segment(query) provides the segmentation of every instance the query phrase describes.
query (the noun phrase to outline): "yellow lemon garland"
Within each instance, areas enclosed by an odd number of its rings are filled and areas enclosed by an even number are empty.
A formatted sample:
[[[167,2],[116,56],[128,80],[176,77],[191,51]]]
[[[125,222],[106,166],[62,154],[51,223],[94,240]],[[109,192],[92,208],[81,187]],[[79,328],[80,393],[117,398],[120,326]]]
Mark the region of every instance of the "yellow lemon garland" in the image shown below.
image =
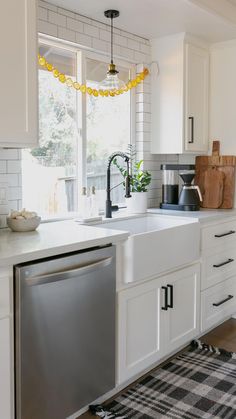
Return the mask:
[[[45,57],[38,54],[38,61],[39,65],[43,67],[50,72],[52,72],[53,76],[58,79],[61,83],[65,84],[69,87],[73,87],[74,89],[79,90],[83,93],[86,93],[93,96],[98,97],[98,96],[105,97],[111,96],[112,97],[122,94],[137,86],[139,84],[145,79],[145,77],[149,75],[149,70],[146,68],[141,72],[133,79],[128,82],[125,86],[120,89],[106,90],[98,89],[100,90],[94,89],[84,84],[80,84],[76,81],[74,81],[69,77],[62,73],[50,63],[46,61]]]

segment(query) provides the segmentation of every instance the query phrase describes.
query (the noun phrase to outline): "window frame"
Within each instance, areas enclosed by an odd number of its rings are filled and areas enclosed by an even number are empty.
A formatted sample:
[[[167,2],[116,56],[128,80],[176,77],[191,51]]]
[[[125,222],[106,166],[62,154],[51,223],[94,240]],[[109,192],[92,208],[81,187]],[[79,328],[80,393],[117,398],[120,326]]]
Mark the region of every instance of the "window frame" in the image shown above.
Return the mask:
[[[87,123],[86,119],[87,95],[77,92],[76,97],[76,104],[77,110],[76,121],[78,134],[77,143],[78,150],[77,157],[77,181],[76,202],[77,208],[79,207],[80,195],[83,186],[87,186]],[[86,84],[86,58],[97,60],[109,64],[110,60],[109,54],[96,51],[89,49],[78,44],[78,45],[66,41],[40,34],[38,40],[39,44],[45,44],[49,46],[55,47],[68,50],[76,54],[76,78],[80,84]],[[135,144],[135,131],[136,117],[135,119],[136,109],[135,90],[131,88],[130,95],[130,142],[127,144]],[[120,66],[130,71],[130,77],[133,78],[136,74],[136,64],[119,58],[115,57],[115,62],[118,68]],[[75,212],[70,214],[65,214],[65,219],[74,218]],[[59,219],[57,218],[53,217],[53,219]]]

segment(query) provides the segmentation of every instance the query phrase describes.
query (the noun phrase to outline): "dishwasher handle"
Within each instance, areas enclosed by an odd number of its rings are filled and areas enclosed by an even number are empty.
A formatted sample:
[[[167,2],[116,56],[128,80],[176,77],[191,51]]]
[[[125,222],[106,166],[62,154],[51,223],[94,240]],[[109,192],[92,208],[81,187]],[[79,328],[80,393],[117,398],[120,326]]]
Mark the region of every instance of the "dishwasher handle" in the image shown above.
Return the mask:
[[[93,261],[77,267],[73,269],[69,269],[64,271],[55,272],[48,274],[33,276],[26,278],[26,282],[28,286],[33,286],[47,284],[67,280],[73,278],[77,275],[84,275],[91,272],[95,271],[98,269],[103,268],[109,266],[112,260],[112,256],[107,258],[104,258],[97,261]]]

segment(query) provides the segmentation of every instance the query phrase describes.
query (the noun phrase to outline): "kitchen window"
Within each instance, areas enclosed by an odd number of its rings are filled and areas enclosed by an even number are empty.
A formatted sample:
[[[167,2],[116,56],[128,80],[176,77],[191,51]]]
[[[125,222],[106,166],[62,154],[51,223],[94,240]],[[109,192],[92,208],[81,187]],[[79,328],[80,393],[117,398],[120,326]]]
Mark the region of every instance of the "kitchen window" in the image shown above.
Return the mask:
[[[60,83],[51,73],[39,67],[39,146],[34,149],[22,151],[22,174],[23,206],[38,212],[45,218],[72,216],[79,211],[81,188],[86,185],[88,189],[95,186],[101,201],[101,210],[105,199],[106,175],[107,157],[116,150],[126,151],[128,144],[132,142],[133,104],[133,92],[130,91],[122,95],[112,98],[98,98],[80,93]],[[96,88],[105,76],[107,69],[108,59],[100,55],[88,52],[76,50],[54,44],[42,43],[39,48],[40,54],[45,56],[47,60],[72,79]],[[132,65],[117,62],[121,78],[127,82],[131,76]],[[114,189],[112,199],[114,203],[124,204],[124,193],[122,185]],[[112,184],[117,184],[122,180],[115,166],[112,171]]]

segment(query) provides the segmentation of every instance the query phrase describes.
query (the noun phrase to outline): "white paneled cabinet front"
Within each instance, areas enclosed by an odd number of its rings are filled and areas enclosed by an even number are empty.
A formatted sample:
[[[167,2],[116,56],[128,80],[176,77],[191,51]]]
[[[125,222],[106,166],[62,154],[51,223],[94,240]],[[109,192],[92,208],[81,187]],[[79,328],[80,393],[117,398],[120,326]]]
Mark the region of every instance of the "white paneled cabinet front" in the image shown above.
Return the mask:
[[[161,341],[163,344],[163,340],[160,335],[161,331],[160,325],[161,307],[161,292],[155,279],[141,285],[129,288],[118,293],[118,372],[118,383],[124,382],[149,366],[160,358],[162,354]]]
[[[11,340],[10,333],[10,321],[8,317],[4,319],[0,319],[0,419],[12,419],[12,405],[11,382],[11,349],[10,338]]]
[[[159,71],[158,75],[152,73],[152,107],[151,152],[157,154],[176,154],[202,152],[205,153],[208,149],[208,92],[209,54],[207,49],[198,45],[192,39],[181,33],[176,35],[169,36],[152,40],[152,60],[158,63]]]
[[[142,372],[163,357],[167,355],[197,336],[200,328],[200,278],[199,274],[200,268],[199,264],[186,268],[173,273],[118,292],[118,358],[117,373],[118,383],[121,383],[133,377],[137,374]]]
[[[0,27],[1,48],[0,46],[1,61],[0,72],[1,84],[0,107],[0,147],[32,147],[37,145],[38,131],[37,126],[38,115],[37,104],[38,100],[37,79],[37,41],[36,18],[36,0],[9,0],[1,2]]]
[[[185,151],[196,152],[203,151],[207,151],[208,147],[208,89],[209,59],[208,52],[202,48],[197,47],[189,43],[186,43],[185,48],[185,111],[184,115],[185,121]]]
[[[171,352],[197,336],[200,330],[200,265],[196,265],[192,267],[184,269],[167,276],[165,280],[165,285],[168,291],[168,309],[166,318],[165,337],[165,353]]]

